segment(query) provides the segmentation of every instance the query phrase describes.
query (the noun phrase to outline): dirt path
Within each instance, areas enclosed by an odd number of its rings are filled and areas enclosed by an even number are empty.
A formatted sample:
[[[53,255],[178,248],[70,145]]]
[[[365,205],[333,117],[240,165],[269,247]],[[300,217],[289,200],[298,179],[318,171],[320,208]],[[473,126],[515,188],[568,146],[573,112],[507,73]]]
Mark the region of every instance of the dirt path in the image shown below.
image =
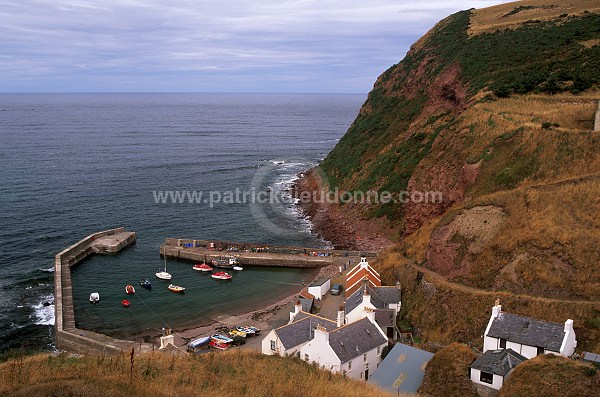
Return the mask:
[[[535,300],[548,303],[569,303],[576,304],[595,305],[600,303],[600,300],[593,301],[585,300],[578,300],[558,299],[534,296],[522,294],[517,294],[505,291],[492,291],[480,289],[457,283],[447,280],[447,278],[425,267],[418,265],[413,261],[407,258],[399,257],[402,262],[412,267],[416,270],[421,272],[438,283],[452,289],[472,294],[488,294],[496,292],[506,295],[510,295],[516,298]]]

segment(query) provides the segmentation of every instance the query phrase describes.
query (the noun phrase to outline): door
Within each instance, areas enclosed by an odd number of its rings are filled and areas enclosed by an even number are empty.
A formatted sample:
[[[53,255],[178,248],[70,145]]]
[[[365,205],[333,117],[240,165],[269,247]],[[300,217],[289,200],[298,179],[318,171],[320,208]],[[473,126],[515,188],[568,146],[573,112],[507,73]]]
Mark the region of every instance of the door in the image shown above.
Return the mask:
[[[365,372],[365,381],[368,380],[369,369],[366,369]]]

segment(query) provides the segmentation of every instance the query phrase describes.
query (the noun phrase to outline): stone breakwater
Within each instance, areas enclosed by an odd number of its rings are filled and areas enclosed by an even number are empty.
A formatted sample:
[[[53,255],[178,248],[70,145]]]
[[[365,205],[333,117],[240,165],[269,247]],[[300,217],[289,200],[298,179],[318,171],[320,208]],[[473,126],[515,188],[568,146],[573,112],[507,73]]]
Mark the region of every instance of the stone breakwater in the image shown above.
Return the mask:
[[[72,291],[71,269],[92,254],[105,253],[116,253],[136,242],[136,232],[126,232],[123,228],[116,228],[92,234],[79,241],[56,255],[54,264],[55,324],[54,332],[56,348],[78,353],[91,354],[117,354],[134,349],[138,352],[153,350],[152,344],[141,344],[130,341],[115,339],[102,334],[76,328]]]

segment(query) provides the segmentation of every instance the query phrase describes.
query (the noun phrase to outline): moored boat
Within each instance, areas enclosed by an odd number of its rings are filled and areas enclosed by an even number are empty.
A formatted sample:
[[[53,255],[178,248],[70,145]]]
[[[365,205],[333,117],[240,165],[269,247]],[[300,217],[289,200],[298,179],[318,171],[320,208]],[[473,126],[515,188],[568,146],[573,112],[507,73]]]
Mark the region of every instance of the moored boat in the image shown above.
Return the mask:
[[[235,265],[231,268],[234,270],[238,271],[242,271],[243,269],[243,267],[238,264],[239,265]]]
[[[230,280],[232,277],[229,273],[225,272],[221,271],[223,272],[218,272],[211,274],[211,277],[217,279],[226,280]]]
[[[227,268],[232,268],[239,265],[239,260],[238,258],[234,256],[226,257],[220,256],[222,257],[212,259],[212,264],[214,267]]]
[[[125,287],[125,291],[128,295],[135,294],[135,289],[132,285],[128,285]]]
[[[183,293],[185,290],[185,288],[183,287],[171,284],[168,287],[169,290],[178,293]]]
[[[192,267],[194,271],[195,270],[205,272],[212,271],[213,269],[214,268],[205,263],[201,263],[203,264],[196,264]]]
[[[99,298],[99,293],[95,292],[93,292],[92,294],[91,292],[89,299],[91,303],[95,304],[99,302],[100,296]]]
[[[155,274],[157,278],[165,280],[171,280],[172,276],[167,271],[166,254],[163,253],[164,261],[164,269],[158,269],[156,273]]]
[[[122,300],[122,306],[126,308],[130,306],[130,302],[129,301],[125,299],[126,300]]]
[[[152,288],[152,285],[149,279],[145,278],[142,278],[140,281],[140,285],[145,288],[150,289]]]

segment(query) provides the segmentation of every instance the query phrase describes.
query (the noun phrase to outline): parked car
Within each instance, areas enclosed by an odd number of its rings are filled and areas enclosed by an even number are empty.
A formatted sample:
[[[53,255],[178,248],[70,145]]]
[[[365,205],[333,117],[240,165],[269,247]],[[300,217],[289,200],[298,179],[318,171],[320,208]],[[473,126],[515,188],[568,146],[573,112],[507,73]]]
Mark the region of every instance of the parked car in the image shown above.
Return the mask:
[[[334,284],[330,292],[331,292],[332,295],[340,295],[343,289],[342,285],[340,284]]]

